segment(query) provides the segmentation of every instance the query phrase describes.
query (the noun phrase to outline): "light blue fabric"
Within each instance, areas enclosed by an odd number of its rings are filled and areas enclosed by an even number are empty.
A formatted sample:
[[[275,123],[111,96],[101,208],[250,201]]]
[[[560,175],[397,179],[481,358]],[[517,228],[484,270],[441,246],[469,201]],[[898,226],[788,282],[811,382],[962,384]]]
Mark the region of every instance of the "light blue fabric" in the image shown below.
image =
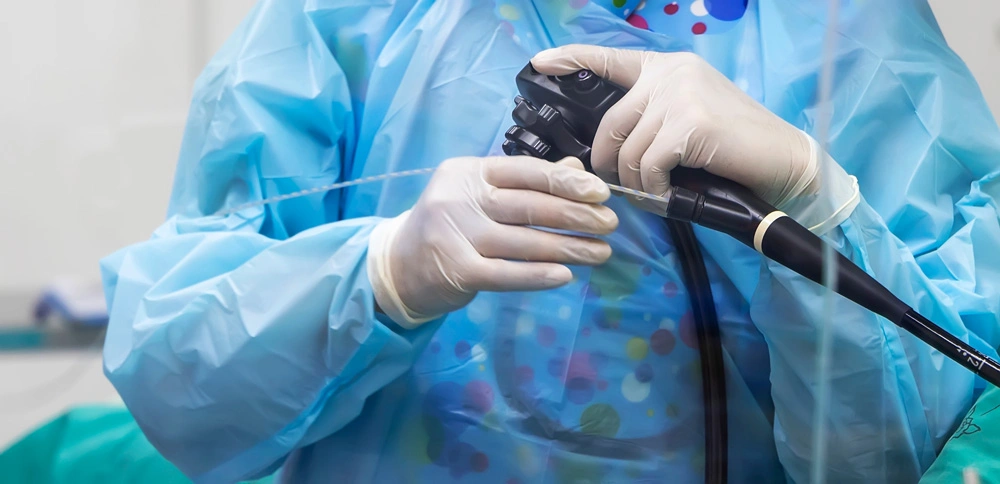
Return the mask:
[[[211,214],[224,207],[348,179],[434,165],[451,156],[498,154],[516,91],[513,78],[536,51],[571,42],[663,51],[694,49],[778,115],[813,134],[826,1],[756,0],[728,32],[693,36],[690,26],[648,22],[649,32],[587,1],[471,0],[261,0],[197,82],[167,219],[150,240],[122,250],[102,261],[111,321],[105,349],[105,371],[154,446],[198,482],[225,482],[279,471],[287,482],[702,482],[703,445],[701,387],[692,318],[673,249],[661,220],[613,199],[622,226],[609,239],[615,251],[612,261],[596,269],[575,268],[576,281],[558,290],[525,294],[481,294],[466,308],[412,332],[376,316],[365,264],[368,237],[375,223],[411,207],[428,178],[416,177],[299,198],[221,218]],[[829,239],[919,311],[989,355],[999,343],[1000,269],[997,166],[1000,134],[970,73],[946,45],[926,4],[921,1],[844,2],[838,27],[830,152],[860,182],[865,201]],[[727,366],[731,482],[805,482],[809,475],[816,376],[815,351],[824,291],[722,235],[700,230],[723,332]],[[833,369],[827,445],[830,482],[915,482],[982,389],[971,374],[896,327],[839,298],[833,313]],[[533,410],[567,431],[614,438],[610,452],[568,445],[527,417]]]

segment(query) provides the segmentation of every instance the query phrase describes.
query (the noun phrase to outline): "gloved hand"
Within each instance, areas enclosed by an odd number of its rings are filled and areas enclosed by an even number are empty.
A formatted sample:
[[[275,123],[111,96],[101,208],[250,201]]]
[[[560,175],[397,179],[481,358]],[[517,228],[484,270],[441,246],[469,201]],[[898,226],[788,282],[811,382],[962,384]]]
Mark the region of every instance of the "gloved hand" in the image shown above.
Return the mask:
[[[742,184],[813,231],[821,233],[845,220],[858,203],[859,195],[856,179],[850,176],[809,136],[772,113],[747,95],[700,57],[691,53],[663,53],[615,49],[582,45],[571,45],[541,52],[532,59],[532,64],[539,72],[549,75],[563,75],[585,69],[630,90],[603,118],[593,143],[592,162],[595,172],[607,181],[662,196],[669,190],[669,171],[678,166],[700,168]]]
[[[609,187],[597,177],[585,171],[580,160],[570,158],[554,164],[528,157],[505,157],[448,159],[439,166],[413,209],[379,224],[369,238],[368,271],[378,305],[383,312],[403,327],[411,327],[467,305],[479,291],[523,291],[555,288],[571,281],[572,273],[564,264],[598,265],[610,258],[611,250],[607,242],[591,237],[559,234],[529,227],[529,225],[596,235],[608,234],[617,227],[618,219],[612,210],[599,204],[610,197]]]

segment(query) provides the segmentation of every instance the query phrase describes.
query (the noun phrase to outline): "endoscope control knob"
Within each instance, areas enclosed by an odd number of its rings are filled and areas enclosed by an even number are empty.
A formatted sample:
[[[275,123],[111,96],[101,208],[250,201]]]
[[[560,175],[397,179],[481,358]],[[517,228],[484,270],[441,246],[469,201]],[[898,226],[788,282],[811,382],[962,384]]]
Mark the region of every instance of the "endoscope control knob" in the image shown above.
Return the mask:
[[[537,158],[546,159],[552,147],[540,138],[529,131],[519,126],[512,126],[505,134],[506,141],[504,142],[502,147],[504,152],[509,156],[520,155],[531,156]]]
[[[576,89],[582,92],[589,91],[597,87],[602,79],[587,70],[581,70],[574,75],[576,83]]]
[[[542,133],[557,129],[566,130],[565,126],[561,126],[562,117],[560,112],[546,104],[542,104],[541,108],[537,108],[529,102],[520,97],[516,99],[516,106],[512,114],[516,124],[528,130],[538,133]]]

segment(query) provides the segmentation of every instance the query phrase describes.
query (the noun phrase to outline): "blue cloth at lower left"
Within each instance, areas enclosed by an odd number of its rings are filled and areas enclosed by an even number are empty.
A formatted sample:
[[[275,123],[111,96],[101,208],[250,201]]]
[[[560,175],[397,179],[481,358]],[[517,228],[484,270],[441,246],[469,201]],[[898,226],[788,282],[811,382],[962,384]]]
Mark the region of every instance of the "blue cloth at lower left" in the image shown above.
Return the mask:
[[[180,484],[191,483],[188,478],[159,454],[149,443],[128,411],[120,405],[86,405],[72,408],[35,429],[0,453],[0,473],[5,484],[102,484],[113,483]],[[272,479],[266,478],[255,482],[259,484],[271,483]]]

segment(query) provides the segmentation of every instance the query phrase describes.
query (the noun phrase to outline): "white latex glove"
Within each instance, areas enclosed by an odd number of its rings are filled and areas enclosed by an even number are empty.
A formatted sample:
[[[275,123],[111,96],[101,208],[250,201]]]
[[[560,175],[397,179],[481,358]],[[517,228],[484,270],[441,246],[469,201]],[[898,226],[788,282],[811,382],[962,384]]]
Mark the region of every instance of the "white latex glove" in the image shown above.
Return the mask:
[[[410,328],[468,304],[479,291],[523,291],[555,288],[571,281],[572,273],[564,264],[599,265],[611,256],[610,245],[596,238],[560,234],[533,228],[528,225],[598,235],[608,234],[617,227],[618,219],[612,210],[600,204],[610,197],[609,187],[597,177],[586,172],[579,160],[570,158],[554,164],[530,157],[467,158],[448,159],[439,166],[413,209],[378,225],[369,239],[368,272],[379,308],[401,326]]]
[[[595,172],[609,182],[663,196],[669,189],[669,171],[678,166],[700,168],[748,187],[759,196],[815,232],[821,233],[845,221],[859,201],[858,182],[833,161],[810,136],[781,119],[751,98],[700,57],[691,53],[664,53],[614,49],[583,45],[570,45],[541,52],[532,59],[533,67],[546,75],[564,75],[584,68],[629,90],[626,96],[607,112],[600,125],[593,144],[592,161]]]

